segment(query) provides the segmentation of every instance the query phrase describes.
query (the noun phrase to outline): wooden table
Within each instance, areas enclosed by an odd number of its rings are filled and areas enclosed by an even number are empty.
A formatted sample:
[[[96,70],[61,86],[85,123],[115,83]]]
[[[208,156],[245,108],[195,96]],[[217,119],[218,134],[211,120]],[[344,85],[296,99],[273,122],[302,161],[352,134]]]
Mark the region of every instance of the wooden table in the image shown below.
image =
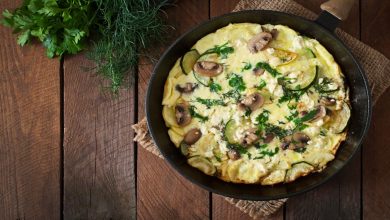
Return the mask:
[[[83,55],[67,56],[62,60],[45,58],[43,47],[36,45],[19,48],[10,30],[0,25],[0,219],[136,219],[249,219],[246,215],[229,205],[222,197],[199,188],[180,176],[167,163],[136,145],[132,140],[134,135],[130,126],[144,116],[144,99],[152,65],[139,65],[138,85],[128,90],[122,91],[119,99],[113,99],[100,91],[101,79],[81,69],[92,65]],[[286,204],[273,218],[280,219],[384,219],[390,219],[390,161],[390,118],[388,114],[390,105],[389,90],[375,106],[371,130],[363,148],[346,168],[329,182],[310,192],[290,199]],[[355,5],[348,20],[341,25],[344,30],[390,57],[390,1],[372,0],[359,0]],[[212,17],[231,11],[239,0],[179,0],[176,7],[168,9],[169,20],[178,30],[172,31],[176,36],[195,25]],[[324,0],[298,1],[313,11],[319,12],[319,4]],[[17,7],[21,1],[3,0],[0,4],[0,10]]]

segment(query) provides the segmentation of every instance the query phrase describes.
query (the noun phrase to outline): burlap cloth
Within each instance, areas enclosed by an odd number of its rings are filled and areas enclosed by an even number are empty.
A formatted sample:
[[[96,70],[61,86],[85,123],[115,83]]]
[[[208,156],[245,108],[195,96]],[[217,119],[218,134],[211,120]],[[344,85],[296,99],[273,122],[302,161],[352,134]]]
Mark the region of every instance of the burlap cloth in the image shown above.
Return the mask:
[[[358,59],[365,70],[372,92],[373,103],[375,104],[379,97],[388,87],[390,83],[390,78],[388,74],[390,73],[390,61],[382,54],[339,29],[337,29],[336,34],[352,51],[355,57]],[[317,15],[292,0],[262,0],[258,1],[250,0],[241,0],[233,11],[256,9],[265,9],[277,11],[281,11],[301,16],[310,19],[315,19]],[[276,212],[284,203],[288,199],[284,199],[269,201],[253,201],[239,200],[225,197],[225,200],[253,218],[255,219],[268,216]],[[135,141],[139,143],[139,145],[161,158],[163,158],[158,149],[155,145],[148,131],[146,120],[144,117],[139,123],[132,126],[136,133]]]

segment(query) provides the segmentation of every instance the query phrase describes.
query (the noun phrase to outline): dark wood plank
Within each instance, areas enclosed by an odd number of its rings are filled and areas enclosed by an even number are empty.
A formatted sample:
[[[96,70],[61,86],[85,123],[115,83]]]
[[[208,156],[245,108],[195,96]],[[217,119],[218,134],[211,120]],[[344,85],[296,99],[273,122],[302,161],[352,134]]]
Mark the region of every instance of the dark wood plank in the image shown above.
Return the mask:
[[[242,219],[240,220],[249,219],[253,219],[249,215],[244,213],[227,202],[223,197],[213,193],[212,200],[212,213],[213,219],[219,220],[234,219]],[[228,1],[220,0],[210,0],[210,16],[213,17],[228,13],[232,11],[240,0],[232,0]],[[279,211],[272,216],[269,217],[269,219],[283,219],[283,206]]]
[[[360,219],[361,199],[360,191],[361,189],[361,153],[359,151],[351,162],[336,176],[331,180],[318,188],[302,195],[295,197],[289,199],[286,206],[286,215],[287,219]],[[342,23],[341,28],[345,29],[349,33],[359,39],[359,35],[360,31],[359,26],[359,1],[356,1],[347,20]],[[298,0],[297,2],[318,13],[320,4],[324,2],[323,0],[310,1]]]
[[[374,108],[371,129],[366,140],[365,146],[363,148],[363,215],[364,219],[390,219],[390,190],[389,186],[390,178],[387,174],[390,168],[389,158],[390,152],[389,146],[390,140],[389,132],[390,128],[390,119],[389,115],[390,99],[390,92],[389,88],[378,102]],[[388,12],[390,9],[390,2],[377,0],[362,0],[362,41],[373,47],[388,57],[390,57],[390,46],[389,42],[390,36],[390,15]]]
[[[207,219],[209,216],[209,193],[206,191],[190,183],[189,181],[182,177],[175,171],[164,161],[148,152],[139,146],[138,148],[137,171],[137,215],[139,219]],[[177,1],[177,7],[170,8],[167,10],[169,21],[177,30],[170,32],[173,34],[180,34],[197,24],[208,19],[209,2],[206,0],[197,1],[195,0]],[[147,86],[153,66],[149,64],[140,66],[139,71],[138,99],[139,119],[144,118],[144,103]]]
[[[101,79],[88,72],[83,71],[81,67],[93,67],[92,63],[87,61],[83,54],[75,56],[66,57],[64,63],[64,196],[64,219],[134,219],[136,215],[134,156],[133,133],[131,127],[134,117],[134,89],[122,91],[117,99],[108,94],[104,94],[101,90]]]
[[[43,48],[39,45],[28,46],[21,48],[16,43],[16,36],[12,34],[12,30],[0,25],[1,44],[0,49],[0,219],[60,219],[60,213],[60,89],[59,70],[60,64],[58,59],[48,59]],[[6,0],[1,2],[0,10],[17,8],[22,1]]]

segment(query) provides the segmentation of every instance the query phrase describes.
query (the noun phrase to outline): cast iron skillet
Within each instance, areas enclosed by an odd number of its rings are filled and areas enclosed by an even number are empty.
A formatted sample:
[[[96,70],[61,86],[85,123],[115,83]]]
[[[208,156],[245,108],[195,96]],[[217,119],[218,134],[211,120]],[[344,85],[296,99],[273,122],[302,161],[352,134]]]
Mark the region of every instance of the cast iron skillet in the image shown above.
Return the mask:
[[[348,49],[333,33],[339,21],[336,17],[325,11],[314,22],[300,17],[280,12],[263,10],[254,10],[227,14],[207,21],[184,34],[169,47],[160,59],[155,68],[148,87],[146,102],[146,114],[150,133],[166,160],[185,178],[211,192],[234,198],[253,200],[266,200],[290,197],[310,190],[322,184],[341,170],[357,151],[368,129],[371,116],[371,105],[370,92],[367,80],[361,67]],[[347,139],[340,147],[334,160],[327,164],[327,168],[320,173],[313,173],[287,184],[277,184],[273,186],[249,185],[229,183],[207,175],[187,164],[186,159],[170,140],[162,115],[162,102],[164,85],[169,72],[176,60],[186,52],[202,37],[217,30],[231,23],[239,23],[246,22],[265,24],[269,23],[286,25],[302,34],[316,39],[329,50],[341,67],[342,71],[346,76],[346,80],[350,88],[350,94],[352,110]]]

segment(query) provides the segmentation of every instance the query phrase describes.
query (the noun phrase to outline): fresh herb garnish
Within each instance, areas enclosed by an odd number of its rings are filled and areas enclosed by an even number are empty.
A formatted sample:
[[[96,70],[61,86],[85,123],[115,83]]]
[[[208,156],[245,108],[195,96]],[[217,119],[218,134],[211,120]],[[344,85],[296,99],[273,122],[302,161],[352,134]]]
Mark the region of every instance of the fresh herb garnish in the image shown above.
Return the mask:
[[[249,117],[252,112],[252,110],[248,107],[246,107],[244,115],[246,116],[244,117]]]
[[[257,116],[256,119],[255,119],[260,130],[265,130],[269,117],[270,112],[268,110],[264,109],[262,113]]]
[[[215,99],[205,99],[198,97],[196,98],[196,102],[198,102],[204,105],[208,108],[209,108],[216,105],[226,106],[226,104],[223,100]]]
[[[243,80],[242,76],[236,75],[238,74],[233,74],[233,75],[230,79],[228,83],[229,83],[230,86],[239,91],[244,91],[246,88],[245,84]]]
[[[255,68],[260,68],[265,70],[270,73],[273,77],[275,77],[282,74],[280,73],[275,69],[271,67],[268,63],[263,62],[259,62],[257,63]]]
[[[207,50],[202,54],[200,55],[203,56],[209,54],[215,53],[223,59],[226,59],[228,55],[229,54],[234,52],[234,48],[226,45],[228,45],[228,42],[224,43],[226,44],[220,45],[216,45],[212,48]]]
[[[331,93],[337,91],[339,88],[335,82],[333,82],[330,78],[326,77],[324,77],[321,82],[319,82],[314,85],[314,89],[321,94],[326,93]]]
[[[237,102],[241,99],[241,95],[239,91],[233,89],[233,90],[228,91],[228,92],[223,94],[223,97],[226,98],[231,98],[235,100]]]
[[[264,144],[256,143],[255,146],[257,149],[263,149],[267,147],[268,145],[269,144]]]
[[[197,118],[201,121],[199,122],[204,122],[208,120],[208,117],[207,116],[203,116],[198,113],[195,111],[196,107],[194,106],[190,106],[189,108],[190,114],[192,117]]]
[[[321,136],[326,136],[326,134],[325,130],[321,130],[320,133]]]
[[[292,133],[290,132],[292,131],[284,129],[278,126],[271,124],[267,124],[266,129],[265,129],[267,133],[273,133],[279,137],[280,138],[282,138]]]
[[[215,81],[211,81],[209,85],[209,88],[211,92],[213,92],[217,93],[222,90],[221,84],[220,86],[219,84],[214,82]]]
[[[286,102],[290,102],[292,100],[298,101],[302,95],[306,92],[306,90],[302,90],[294,91],[288,89],[283,86],[282,89],[283,87],[284,95],[277,101],[280,103]]]
[[[258,159],[262,159],[266,156],[267,156],[271,157],[275,155],[279,152],[279,147],[277,147],[273,150],[269,150],[265,149],[259,152],[261,155],[262,156],[258,156],[254,158],[254,160]]]
[[[240,145],[236,144],[228,144],[227,148],[229,149],[233,149],[236,150],[241,154],[246,154],[248,153],[247,149]]]
[[[218,162],[222,162],[221,158],[217,155],[215,155],[215,157]]]
[[[294,151],[300,153],[304,153],[306,151],[306,147],[301,147],[299,148],[295,148]]]
[[[260,79],[260,83],[255,87],[260,90],[264,88],[267,84],[266,83],[263,79]]]
[[[241,72],[245,71],[246,70],[250,70],[252,68],[252,64],[248,62],[244,62],[245,66],[244,64],[244,67],[242,67]]]
[[[296,118],[292,120],[296,126],[294,130],[302,131],[303,130],[309,126],[303,123],[307,121],[308,121],[314,118],[314,117],[317,113],[317,112],[316,108],[315,110],[309,111],[307,114],[300,118]]]

